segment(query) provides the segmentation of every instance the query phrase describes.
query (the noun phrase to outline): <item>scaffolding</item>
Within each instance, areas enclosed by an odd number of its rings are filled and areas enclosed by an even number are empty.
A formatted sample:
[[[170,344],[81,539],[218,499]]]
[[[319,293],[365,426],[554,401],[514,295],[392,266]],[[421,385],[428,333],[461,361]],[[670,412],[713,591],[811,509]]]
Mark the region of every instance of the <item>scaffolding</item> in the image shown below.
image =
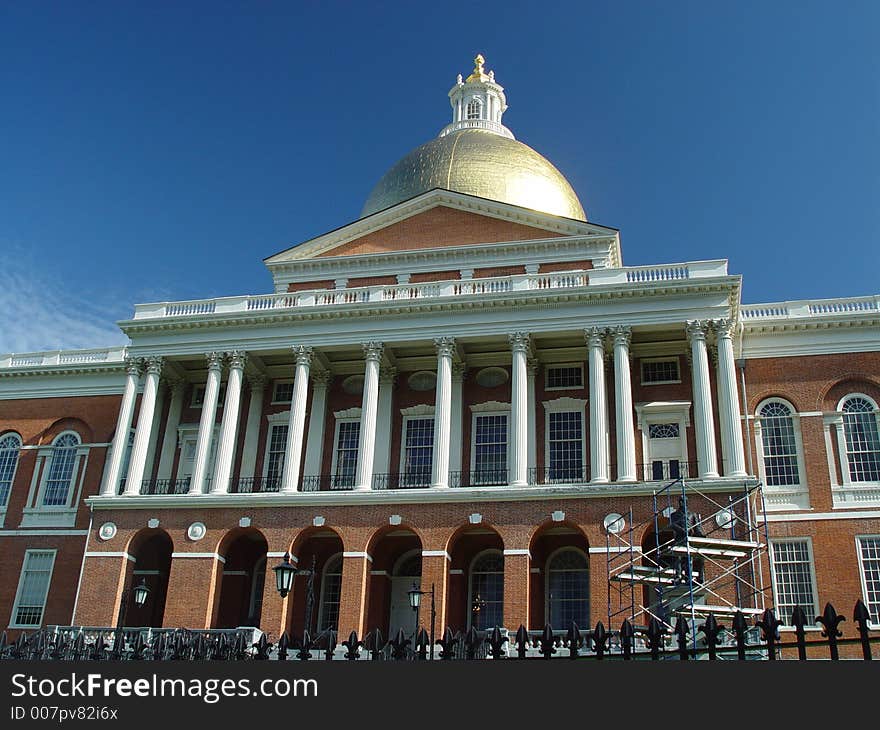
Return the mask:
[[[608,584],[608,625],[617,626],[626,618],[637,628],[644,628],[655,618],[671,635],[680,617],[686,621],[693,649],[697,649],[702,637],[700,626],[712,614],[717,620],[732,619],[738,611],[750,619],[764,613],[766,591],[762,561],[768,545],[766,521],[756,519],[765,512],[761,482],[749,482],[723,491],[700,489],[679,478],[652,493],[652,515],[648,520],[635,524],[632,506],[626,514],[605,523]]]

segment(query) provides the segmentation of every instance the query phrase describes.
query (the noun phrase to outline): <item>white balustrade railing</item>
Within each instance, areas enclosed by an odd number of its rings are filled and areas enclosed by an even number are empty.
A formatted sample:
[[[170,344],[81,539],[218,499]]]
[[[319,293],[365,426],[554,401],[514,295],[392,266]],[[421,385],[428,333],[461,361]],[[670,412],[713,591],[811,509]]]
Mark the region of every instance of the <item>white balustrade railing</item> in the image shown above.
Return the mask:
[[[726,260],[717,260],[667,265],[526,274],[486,278],[335,289],[310,290],[296,292],[143,304],[136,305],[134,319],[139,320],[169,317],[193,317],[226,313],[266,311],[340,305],[352,305],[409,300],[423,300],[447,297],[497,295],[520,291],[579,288],[615,284],[646,285],[692,279],[727,275]]]
[[[880,312],[880,296],[859,297],[818,300],[808,300],[742,305],[741,310],[742,319],[746,322],[773,319],[807,318],[872,313]]]
[[[28,367],[41,367],[67,365],[101,363],[118,363],[124,360],[126,350],[124,346],[106,348],[82,350],[51,351],[24,353],[12,353],[0,356],[0,369]]]

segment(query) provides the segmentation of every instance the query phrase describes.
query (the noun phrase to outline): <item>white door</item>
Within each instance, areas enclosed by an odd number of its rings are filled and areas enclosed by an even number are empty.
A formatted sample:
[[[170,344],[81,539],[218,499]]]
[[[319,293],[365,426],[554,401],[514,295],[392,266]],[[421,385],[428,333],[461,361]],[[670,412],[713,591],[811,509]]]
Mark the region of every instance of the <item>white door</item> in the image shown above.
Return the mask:
[[[680,427],[677,423],[649,424],[649,457],[645,466],[645,479],[652,480],[676,479],[682,476],[687,478],[688,474],[684,473],[682,440],[680,433]]]
[[[420,588],[420,577],[396,576],[391,579],[391,590],[389,624],[389,638],[394,637],[401,628],[407,636],[411,636],[415,630],[416,613],[411,607],[408,593],[415,583],[416,587]]]

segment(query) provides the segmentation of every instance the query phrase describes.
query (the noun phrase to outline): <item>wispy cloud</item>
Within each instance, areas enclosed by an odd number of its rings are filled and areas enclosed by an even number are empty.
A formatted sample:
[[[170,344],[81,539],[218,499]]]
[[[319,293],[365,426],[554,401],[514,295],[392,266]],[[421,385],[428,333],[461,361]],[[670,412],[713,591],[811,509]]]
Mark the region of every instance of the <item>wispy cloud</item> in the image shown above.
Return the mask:
[[[130,314],[131,303],[114,300],[112,294],[97,291],[97,288],[81,289],[64,280],[60,273],[46,268],[45,259],[40,259],[22,246],[0,240],[0,250],[4,251],[0,268],[0,312],[2,316],[0,328],[0,353],[99,347],[124,344],[129,340],[116,326],[115,321]]]

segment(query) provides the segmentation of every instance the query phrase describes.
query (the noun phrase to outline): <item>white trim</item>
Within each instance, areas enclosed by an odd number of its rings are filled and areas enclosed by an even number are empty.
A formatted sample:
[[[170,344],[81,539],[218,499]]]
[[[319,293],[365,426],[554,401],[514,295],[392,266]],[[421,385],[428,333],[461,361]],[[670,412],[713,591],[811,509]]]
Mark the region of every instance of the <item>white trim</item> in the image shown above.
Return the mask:
[[[421,404],[405,408],[401,408],[399,413],[406,418],[433,416],[435,415],[435,406],[427,404]]]
[[[136,563],[137,561],[136,557],[125,551],[86,551],[84,555],[86,558],[93,557],[103,557],[124,558],[132,562]]]
[[[512,404],[495,401],[487,401],[476,404],[471,404],[469,407],[473,413],[486,413],[503,412],[510,413]]]
[[[220,562],[225,564],[226,558],[216,553],[204,552],[206,553],[186,552],[174,552],[171,554],[172,559],[183,558],[208,558],[217,560]]]
[[[476,421],[479,417],[498,415],[504,415],[506,419],[506,450],[504,471],[508,472],[508,482],[511,459],[511,414],[510,405],[492,401],[469,406],[472,410],[470,436],[470,473],[475,475],[476,471]]]
[[[16,438],[18,442],[18,447],[16,450],[15,460],[9,482],[9,488],[5,500],[0,505],[0,528],[4,523],[5,513],[7,508],[9,499],[11,496],[20,462],[21,453],[23,448],[23,438],[16,430],[8,430],[0,435],[0,441],[11,436]],[[5,449],[2,451],[11,451],[14,449]]]
[[[690,417],[691,401],[655,401],[635,403],[634,408],[637,415],[637,426],[641,433],[642,443],[642,473],[636,475],[638,481],[652,481],[647,478],[650,472],[648,470],[653,461],[650,445],[651,440],[649,435],[650,425],[664,423],[676,423],[679,427],[679,434],[680,460],[685,466],[689,463],[688,440],[687,428],[691,425]]]
[[[846,416],[848,412],[843,411],[845,405],[850,399],[860,398],[867,401],[872,405],[876,431],[880,434],[880,412],[876,401],[865,393],[859,392],[851,392],[842,397],[837,404],[837,411],[840,417],[839,428],[837,436],[841,475],[844,487],[851,488],[860,488],[871,487],[880,488],[880,481],[861,481],[853,482],[850,470],[848,443],[846,432]],[[834,499],[836,507],[839,500]],[[846,501],[845,494],[841,501]]]
[[[452,559],[449,553],[445,550],[422,550],[422,557],[445,557],[450,563]]]
[[[270,551],[266,553],[266,558],[283,558],[289,552],[285,551]],[[298,562],[298,558],[292,555],[289,556],[291,562]]]
[[[84,536],[89,534],[89,530],[81,529],[12,529],[8,530],[0,530],[0,537],[33,536]]]
[[[760,401],[755,408],[754,421],[754,434],[758,471],[759,476],[764,485],[765,501],[773,503],[772,509],[810,509],[809,488],[807,481],[807,476],[800,420],[800,415],[789,401],[777,396],[771,396]],[[786,407],[789,411],[794,434],[799,483],[790,485],[768,485],[767,481],[763,440],[761,409],[772,403],[777,403]]]
[[[773,550],[775,544],[794,543],[800,542],[806,544],[809,564],[814,613],[805,609],[808,607],[802,607],[807,615],[808,624],[815,624],[815,618],[820,612],[812,537],[808,536],[781,536],[777,538],[770,538],[769,555],[772,579],[772,589],[774,608],[779,606],[778,588],[776,560]],[[778,619],[787,623],[791,616],[777,616]]]
[[[26,549],[24,554],[19,572],[19,579],[15,597],[9,619],[8,628],[35,628],[43,625],[45,617],[45,612],[52,581],[58,549],[33,548],[35,549]],[[36,624],[19,624],[15,619],[19,606],[23,584],[24,575],[29,556],[34,553],[51,553],[52,557],[46,589],[41,612],[40,621]]]
[[[505,556],[519,556],[523,555],[527,556],[531,558],[530,550],[526,548],[527,549],[503,549],[502,554]]]
[[[635,546],[631,548],[623,546],[618,547],[589,547],[589,554],[609,554],[607,553],[616,554],[630,552],[641,553],[642,551],[641,547]]]
[[[400,409],[403,416],[401,423],[398,474],[400,479],[404,478],[407,449],[406,442],[408,426],[411,421],[432,420],[436,429],[435,407],[426,405],[418,405],[410,408]],[[431,464],[426,476],[425,483],[418,486],[430,487],[433,473],[433,450],[436,433],[432,430],[432,440],[430,449],[431,455]]]
[[[373,557],[368,553],[364,551],[343,551],[341,554],[343,558],[366,558],[371,564],[373,561]]]
[[[330,477],[331,481],[336,479],[338,462],[338,447],[340,427],[342,423],[359,423],[359,430],[358,434],[360,439],[361,408],[352,408],[344,411],[334,412],[335,421],[334,426],[334,433],[332,445],[332,452]],[[352,476],[352,488],[357,480],[356,472]],[[340,415],[351,413],[357,411],[357,416],[346,416]]]
[[[268,476],[270,447],[272,442],[272,433],[274,429],[280,426],[287,427],[288,431],[287,437],[285,440],[285,449],[281,461],[281,469],[277,475],[279,490],[284,470],[284,458],[286,458],[286,445],[289,439],[289,416],[290,412],[289,410],[282,413],[267,416],[268,421],[264,449],[261,477],[265,488]]]
[[[769,514],[763,518],[768,522],[785,522],[808,521],[838,520],[845,519],[876,519],[880,518],[880,510],[860,511],[844,511],[832,513],[814,513],[792,514]],[[758,517],[760,521],[760,514]]]
[[[41,448],[38,454],[43,455],[45,462],[33,502],[29,501],[31,508],[22,511],[55,513],[69,510],[76,494],[78,499],[78,491],[75,486],[78,477],[80,477],[80,486],[84,473],[80,475],[83,455],[88,453],[89,447],[83,445],[82,437],[76,430],[68,429],[56,435],[53,439],[51,444]],[[44,505],[43,501],[47,482],[58,447],[56,445],[60,439],[69,434],[75,435],[77,442],[75,449],[75,454],[69,482],[67,488],[66,500],[63,504],[53,505]]]
[[[856,548],[857,561],[859,568],[862,597],[866,607],[870,609],[868,598],[867,582],[864,567],[862,552],[861,540],[875,540],[880,541],[880,534],[858,534],[854,536]],[[869,628],[876,629],[880,624],[869,620]]]
[[[345,420],[349,421],[354,420],[360,421],[362,414],[362,407],[353,407],[345,410],[335,411],[333,414],[336,420]]]
[[[576,399],[568,397],[561,397],[551,400],[542,402],[545,414],[544,423],[544,482],[550,483],[550,471],[553,466],[550,462],[551,451],[550,444],[550,438],[551,413],[569,413],[574,412],[579,414],[581,423],[581,468],[585,478],[589,462],[587,452],[587,443],[589,436],[587,431],[586,406],[588,401],[584,399]]]

